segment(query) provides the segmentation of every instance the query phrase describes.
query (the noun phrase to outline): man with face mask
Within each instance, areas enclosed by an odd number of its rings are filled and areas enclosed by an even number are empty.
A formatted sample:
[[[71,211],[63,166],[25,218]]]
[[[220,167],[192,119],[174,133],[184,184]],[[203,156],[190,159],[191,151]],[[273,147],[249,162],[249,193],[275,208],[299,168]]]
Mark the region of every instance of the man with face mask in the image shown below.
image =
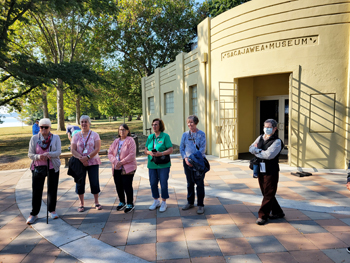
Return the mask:
[[[259,184],[263,197],[262,203],[258,213],[259,217],[256,222],[259,226],[265,224],[268,219],[274,219],[283,218],[285,215],[275,197],[279,178],[279,155],[284,146],[282,141],[278,137],[277,132],[277,123],[274,119],[269,119],[264,122],[264,135],[260,135],[249,148],[249,152],[255,155],[260,163],[260,171],[258,176]]]

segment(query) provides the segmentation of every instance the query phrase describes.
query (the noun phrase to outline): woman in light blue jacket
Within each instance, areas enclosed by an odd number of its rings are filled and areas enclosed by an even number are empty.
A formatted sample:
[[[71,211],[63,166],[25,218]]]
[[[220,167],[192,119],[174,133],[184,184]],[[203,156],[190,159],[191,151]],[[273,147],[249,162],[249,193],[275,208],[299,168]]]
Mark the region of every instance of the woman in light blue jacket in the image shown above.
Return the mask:
[[[183,134],[180,145],[180,150],[183,161],[184,171],[186,175],[187,183],[187,199],[188,203],[181,210],[187,210],[194,207],[195,194],[194,189],[194,185],[197,184],[197,204],[198,208],[197,213],[202,215],[204,212],[204,198],[205,194],[204,189],[204,176],[200,178],[195,177],[195,171],[189,167],[193,167],[188,160],[189,156],[199,150],[205,158],[206,140],[205,133],[197,128],[197,124],[199,123],[198,117],[195,115],[190,115],[187,119],[187,124],[189,128],[189,131],[187,131]]]

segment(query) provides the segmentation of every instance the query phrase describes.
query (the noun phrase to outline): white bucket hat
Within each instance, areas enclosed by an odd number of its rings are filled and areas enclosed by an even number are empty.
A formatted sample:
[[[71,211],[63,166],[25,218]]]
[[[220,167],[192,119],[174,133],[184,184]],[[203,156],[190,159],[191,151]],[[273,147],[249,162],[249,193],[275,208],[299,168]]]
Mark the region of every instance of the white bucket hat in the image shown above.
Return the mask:
[[[39,121],[39,126],[47,126],[51,127],[51,123],[50,119],[46,118],[44,118]]]

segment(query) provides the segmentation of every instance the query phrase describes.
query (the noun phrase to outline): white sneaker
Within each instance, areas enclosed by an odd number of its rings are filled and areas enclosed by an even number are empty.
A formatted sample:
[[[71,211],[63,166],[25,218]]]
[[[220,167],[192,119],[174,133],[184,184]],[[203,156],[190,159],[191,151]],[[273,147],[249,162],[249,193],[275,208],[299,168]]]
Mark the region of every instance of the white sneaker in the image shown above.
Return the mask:
[[[51,212],[50,214],[52,219],[58,219],[59,217],[57,213],[55,212]]]
[[[160,208],[160,201],[158,200],[154,200],[153,204],[149,207],[149,210],[153,211],[154,210],[158,208],[159,206]]]
[[[165,201],[162,201],[161,205],[159,209],[159,212],[165,212],[167,208],[167,205]]]
[[[28,225],[33,224],[38,218],[38,216],[31,216],[33,215],[29,216],[26,222]]]

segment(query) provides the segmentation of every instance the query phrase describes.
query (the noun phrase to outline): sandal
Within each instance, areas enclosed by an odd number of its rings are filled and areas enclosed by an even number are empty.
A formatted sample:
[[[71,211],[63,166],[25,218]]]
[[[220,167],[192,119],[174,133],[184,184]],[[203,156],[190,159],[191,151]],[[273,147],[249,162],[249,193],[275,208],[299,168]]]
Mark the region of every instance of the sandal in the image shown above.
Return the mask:
[[[95,204],[96,211],[97,210],[102,210],[102,206],[99,204]]]
[[[84,212],[85,208],[84,210],[84,206],[80,206],[79,208],[78,206],[78,212]]]

